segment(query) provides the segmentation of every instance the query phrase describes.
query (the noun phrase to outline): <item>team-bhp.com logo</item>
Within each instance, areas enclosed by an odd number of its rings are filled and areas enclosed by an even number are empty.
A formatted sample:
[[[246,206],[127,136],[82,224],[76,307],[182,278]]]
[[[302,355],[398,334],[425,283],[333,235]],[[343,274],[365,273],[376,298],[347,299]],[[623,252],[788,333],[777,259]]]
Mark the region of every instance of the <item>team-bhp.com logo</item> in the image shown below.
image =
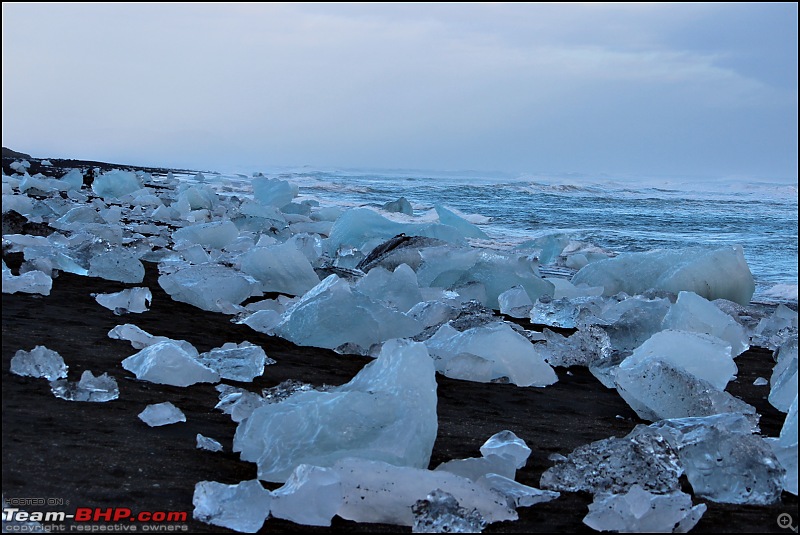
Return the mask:
[[[120,531],[120,524],[127,527],[126,531],[174,531],[174,529],[164,529],[168,527],[185,530],[187,525],[180,526],[175,524],[188,521],[188,513],[184,511],[143,511],[135,512],[128,508],[121,507],[109,508],[100,508],[78,507],[73,515],[62,511],[28,511],[15,507],[4,507],[2,515],[4,532],[11,531],[27,531],[23,528],[29,523],[43,523],[49,527],[48,531],[109,531],[113,529],[95,529],[100,527],[111,528],[112,526],[99,525],[96,523],[114,523],[117,528],[112,531]],[[75,523],[67,528],[65,522]]]

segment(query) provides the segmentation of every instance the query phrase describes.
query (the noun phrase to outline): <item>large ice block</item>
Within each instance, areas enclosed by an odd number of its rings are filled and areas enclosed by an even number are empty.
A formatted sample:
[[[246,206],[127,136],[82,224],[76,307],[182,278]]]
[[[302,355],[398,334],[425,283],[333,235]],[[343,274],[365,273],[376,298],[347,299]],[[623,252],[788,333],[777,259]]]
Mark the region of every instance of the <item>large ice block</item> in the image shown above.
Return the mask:
[[[184,227],[173,232],[173,238],[175,242],[184,241],[197,244],[211,248],[221,249],[226,246],[234,242],[239,235],[239,231],[235,224],[229,220],[224,221],[216,221],[208,223],[201,223]]]
[[[460,506],[457,500],[450,493],[437,489],[428,494],[425,499],[419,500],[411,507],[414,514],[414,524],[412,528],[412,533],[481,533],[486,524],[479,512],[474,509],[470,511]]]
[[[676,303],[672,306],[664,318],[662,325],[662,329],[669,329],[709,334],[725,341],[730,345],[732,357],[737,356],[749,348],[749,338],[744,328],[730,316],[722,311],[714,304],[693,292],[682,291],[678,295]]]
[[[298,186],[283,180],[266,178],[262,176],[252,178],[254,197],[261,204],[278,208],[288,205],[298,194],[299,190]]]
[[[198,361],[196,349],[193,355],[186,347],[173,340],[169,340],[150,345],[122,361],[123,368],[135,374],[137,379],[149,381],[155,383],[177,386],[187,386],[201,382],[217,383],[220,378],[218,373]]]
[[[52,278],[44,272],[36,270],[26,272],[18,276],[14,275],[3,261],[2,268],[2,292],[12,294],[19,292],[26,293],[34,293],[48,296],[52,288]]]
[[[489,237],[478,227],[454,212],[440,205],[435,205],[435,210],[439,218],[440,223],[456,228],[462,235],[468,238],[488,239]]]
[[[797,369],[798,365],[798,335],[795,333],[784,342],[775,352],[776,361],[770,380],[769,403],[781,411],[787,412],[797,395],[798,389]]]
[[[783,485],[784,490],[798,496],[798,398],[796,394],[790,406],[779,436],[778,438],[771,438],[765,439],[771,447],[781,465],[785,470]]]
[[[260,530],[270,513],[271,496],[270,492],[263,488],[258,480],[248,480],[235,485],[228,485],[212,481],[201,481],[196,484],[192,502],[194,506],[193,517],[203,522],[245,533],[255,533]]]
[[[302,525],[321,526],[330,526],[332,520],[342,505],[344,498],[339,474],[330,468],[302,464],[295,469],[284,485],[272,492],[271,511],[272,516],[288,520]]]
[[[355,289],[373,299],[381,301],[402,312],[407,312],[423,300],[415,272],[404,263],[391,272],[380,266],[373,268],[361,279],[355,284]]]
[[[241,265],[241,270],[261,282],[262,291],[269,292],[278,292],[293,295],[303,295],[317,285],[320,281],[307,257],[297,249],[293,242],[288,242],[282,244],[256,248],[242,256]]]
[[[256,409],[249,418],[240,423],[234,439],[234,451],[241,452],[241,459],[258,463],[259,478],[269,481],[283,482],[299,464],[328,466],[345,457],[359,457],[383,461],[400,466],[427,467],[437,431],[436,386],[433,364],[423,344],[402,340],[392,340],[385,343],[377,360],[369,364],[347,384],[327,391],[301,391],[278,403],[266,404]]]
[[[97,277],[120,282],[137,284],[143,281],[145,273],[144,267],[139,259],[139,255],[134,251],[121,247],[114,247],[109,250],[100,252],[90,258],[88,276]]]
[[[604,295],[611,296],[623,291],[630,295],[640,294],[650,289],[664,290],[672,292],[691,291],[709,300],[724,298],[743,305],[748,304],[755,290],[755,283],[744,256],[742,246],[712,248],[697,247],[674,250],[654,250],[646,252],[623,253],[616,257],[592,262],[581,269],[572,279],[573,284],[585,283],[591,286],[604,286]]]
[[[141,189],[143,185],[136,173],[129,171],[113,170],[94,178],[92,185],[92,190],[99,196],[105,198],[117,198]]]
[[[218,264],[203,264],[186,266],[173,273],[160,276],[158,280],[160,285],[174,300],[188,303],[204,310],[216,312],[221,312],[226,304],[238,305],[250,296],[255,282],[251,278],[236,270]]]

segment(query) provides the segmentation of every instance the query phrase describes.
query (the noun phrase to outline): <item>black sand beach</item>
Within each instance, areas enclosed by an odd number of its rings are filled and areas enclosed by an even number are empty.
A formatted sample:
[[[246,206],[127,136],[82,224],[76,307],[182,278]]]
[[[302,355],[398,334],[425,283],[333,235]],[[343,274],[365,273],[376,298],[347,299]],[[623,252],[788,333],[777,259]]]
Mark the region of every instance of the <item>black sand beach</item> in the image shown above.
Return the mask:
[[[231,484],[256,477],[255,465],[241,461],[230,449],[236,426],[229,416],[213,409],[218,397],[213,385],[203,384],[182,388],[137,381],[121,367],[121,361],[136,352],[127,342],[108,338],[107,332],[118,324],[132,323],[151,333],[189,341],[202,352],[229,342],[247,341],[261,346],[276,362],[248,387],[253,390],[274,386],[288,378],[315,384],[339,385],[348,381],[371,359],[337,354],[329,350],[301,347],[230,322],[229,318],[171,300],[157,284],[157,266],[147,263],[144,283],[132,285],[63,273],[54,280],[51,295],[3,294],[2,299],[2,428],[3,494],[5,499],[52,498],[57,502],[37,509],[72,512],[76,507],[125,507],[137,511],[186,511],[189,532],[228,532],[192,519],[192,494],[197,481],[210,480]],[[548,388],[522,388],[506,384],[479,384],[437,376],[439,429],[430,468],[446,460],[478,456],[481,444],[494,433],[508,428],[524,440],[533,451],[527,465],[517,473],[518,482],[538,487],[540,474],[554,463],[547,458],[552,453],[568,454],[575,448],[592,441],[627,434],[640,420],[616,392],[603,387],[585,368],[556,369],[560,381]],[[112,375],[119,382],[120,398],[107,403],[69,402],[53,397],[47,381],[10,374],[10,360],[18,349],[30,350],[39,344],[59,352],[69,366],[69,380],[76,380],[84,370]],[[695,498],[709,507],[694,532],[780,532],[777,516],[788,511],[797,521],[798,498],[785,492],[780,503],[761,507],[718,504]],[[520,520],[489,525],[485,532],[557,532],[592,531],[582,523],[591,495],[565,493],[555,501],[519,510]],[[774,362],[770,351],[754,347],[736,359],[739,377],[728,385],[728,391],[755,406],[761,416],[762,434],[777,437],[785,417],[767,402],[768,386],[753,386],[756,377],[769,378]],[[114,292],[133,286],[147,286],[154,295],[151,311],[120,316],[98,305],[90,294]],[[269,518],[260,532],[394,532],[411,530],[394,526],[355,523],[335,518],[332,528],[312,528]],[[186,414],[187,422],[152,429],[136,417],[147,404],[170,401]],[[196,449],[196,433],[218,439],[226,450],[221,454]],[[21,254],[3,254],[3,259],[15,271],[21,265]],[[47,232],[38,226],[17,225],[27,232]]]

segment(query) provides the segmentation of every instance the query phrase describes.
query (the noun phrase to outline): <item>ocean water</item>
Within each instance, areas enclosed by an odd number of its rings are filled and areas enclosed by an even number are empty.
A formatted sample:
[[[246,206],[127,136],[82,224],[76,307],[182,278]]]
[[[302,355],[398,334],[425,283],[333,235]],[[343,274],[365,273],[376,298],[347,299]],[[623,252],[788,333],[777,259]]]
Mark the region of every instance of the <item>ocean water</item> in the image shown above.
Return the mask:
[[[698,246],[741,245],[756,282],[755,302],[797,302],[798,270],[798,202],[796,185],[733,180],[715,181],[620,180],[579,177],[554,178],[472,173],[436,173],[417,171],[346,170],[319,170],[303,168],[281,170],[263,175],[290,181],[299,186],[301,199],[314,199],[325,205],[354,206],[378,206],[404,196],[422,218],[437,203],[456,209],[482,228],[492,239],[478,245],[497,248],[510,248],[527,240],[552,233],[566,233],[575,241],[586,242],[617,253],[665,248],[670,249]],[[230,173],[219,176],[227,192],[248,193],[250,175]]]

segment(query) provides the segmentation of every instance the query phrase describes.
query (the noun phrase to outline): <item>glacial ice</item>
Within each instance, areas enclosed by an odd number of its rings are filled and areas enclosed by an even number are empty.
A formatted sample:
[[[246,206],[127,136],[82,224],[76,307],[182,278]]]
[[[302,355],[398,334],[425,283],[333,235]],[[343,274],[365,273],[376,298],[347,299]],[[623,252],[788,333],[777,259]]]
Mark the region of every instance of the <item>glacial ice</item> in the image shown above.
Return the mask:
[[[160,285],[174,300],[191,304],[204,310],[221,313],[224,303],[238,305],[250,296],[255,281],[237,270],[216,264],[188,265],[173,273],[161,275],[158,280]]]
[[[344,503],[337,513],[340,517],[358,522],[383,523],[413,527],[414,517],[411,507],[419,500],[425,499],[432,490],[439,489],[453,496],[465,510],[477,510],[487,523],[518,519],[517,512],[509,507],[506,498],[467,479],[442,471],[432,471],[405,466],[396,466],[381,461],[356,458],[344,458],[335,462],[332,467],[341,477]]]
[[[741,400],[669,362],[651,357],[634,366],[618,369],[615,378],[617,389],[621,396],[642,419],[656,421],[668,418],[682,418],[694,416],[706,416],[729,412],[736,412],[748,415],[756,422],[758,418],[755,408]]]
[[[105,198],[118,198],[141,189],[143,186],[142,182],[136,173],[129,171],[113,170],[94,178],[91,188],[98,196]]]
[[[541,265],[544,265],[553,263],[570,241],[569,235],[562,233],[555,233],[542,236],[522,243],[514,248],[514,250],[531,254],[537,259]]]
[[[2,268],[2,293],[14,294],[18,292],[44,295],[49,296],[53,282],[50,276],[43,272],[38,270],[29,271],[16,276],[11,271],[3,261]]]
[[[334,349],[347,343],[355,345],[365,350],[374,344],[393,338],[402,338],[411,337],[422,331],[422,325],[414,319],[388,307],[351,288],[347,282],[335,275],[330,275],[298,300],[283,316],[282,322],[273,328],[274,333],[298,345],[318,347]]]
[[[551,501],[559,497],[561,493],[552,491],[539,489],[522,484],[504,476],[494,473],[488,473],[476,481],[478,485],[491,490],[505,497],[510,508],[527,507],[537,504]]]
[[[384,204],[382,208],[388,212],[398,213],[402,213],[408,215],[413,215],[413,207],[405,197],[400,197],[395,201],[391,201]]]
[[[517,285],[505,291],[498,296],[499,309],[501,313],[517,318],[528,318],[533,304],[525,289],[521,286]]]
[[[557,382],[557,375],[538,353],[533,344],[526,338],[512,329],[508,324],[497,322],[459,332],[449,324],[442,325],[432,337],[424,342],[433,358],[437,371],[449,377],[480,382],[487,382],[507,377],[510,382],[518,386],[546,386]]]
[[[234,242],[239,235],[239,231],[235,224],[229,220],[224,221],[217,221],[192,225],[181,228],[172,233],[173,238],[176,243],[183,241],[211,248],[221,249]]]
[[[354,285],[354,289],[375,300],[382,301],[389,306],[402,312],[407,312],[414,306],[423,301],[423,297],[418,284],[415,272],[405,264],[401,264],[392,273],[379,265],[372,269]]]
[[[18,350],[12,358],[10,364],[10,371],[16,375],[43,378],[52,381],[62,378],[66,378],[68,367],[59,353],[44,346],[37,346],[31,351]]]
[[[773,349],[777,348],[798,331],[798,313],[790,309],[781,303],[776,309],[771,316],[761,319],[755,329],[752,344]]]
[[[270,508],[272,497],[270,492],[263,488],[259,480],[247,480],[234,485],[228,485],[212,481],[201,481],[196,484],[192,502],[194,506],[193,517],[199,521],[245,533],[255,533],[260,530],[270,513]]]
[[[143,281],[145,273],[144,267],[139,259],[138,254],[125,248],[119,247],[115,247],[103,252],[98,253],[90,259],[89,264],[88,276],[97,277],[120,282],[137,284]]]
[[[545,328],[543,333],[546,343],[537,346],[537,349],[545,361],[552,366],[567,367],[577,365],[589,367],[597,367],[609,362],[612,355],[612,349],[610,339],[604,330],[598,326],[592,325],[577,331],[568,337],[564,337]]]
[[[151,427],[161,426],[186,421],[185,415],[175,406],[169,402],[162,402],[164,403],[152,404],[149,405],[137,416],[144,422]]]
[[[183,346],[185,350],[191,354],[197,354],[196,349],[188,342],[180,340],[173,340],[167,337],[153,335],[132,324],[118,325],[110,330],[108,334],[109,338],[129,341],[134,349],[142,349],[148,346],[167,341],[173,342]]]
[[[448,472],[477,482],[480,478],[489,474],[495,474],[503,476],[513,480],[516,474],[516,468],[513,457],[490,454],[479,458],[456,459],[444,462],[437,466],[434,470]]]
[[[199,433],[196,436],[196,448],[214,452],[218,452],[223,451],[223,447],[221,443],[214,439],[203,435]]]
[[[795,333],[782,344],[775,352],[776,361],[770,380],[770,391],[768,399],[771,405],[783,412],[787,412],[798,392],[798,380],[797,376],[798,360],[798,335]]]
[[[742,326],[709,301],[692,292],[683,291],[678,294],[677,300],[665,316],[661,328],[683,331],[689,331],[711,335],[723,340],[731,346],[731,355],[735,357],[747,350],[749,346],[749,337]]]
[[[70,401],[93,402],[105,402],[117,399],[119,396],[119,390],[115,379],[105,373],[96,377],[89,370],[85,370],[77,383],[71,383],[64,379],[55,380],[50,383],[52,393],[58,398]]]
[[[122,361],[123,368],[135,374],[137,379],[149,381],[155,383],[177,386],[187,386],[201,382],[217,383],[220,378],[218,373],[198,361],[196,349],[194,353],[187,351],[186,345],[172,340],[155,343],[146,347],[135,354]]]
[[[624,533],[685,533],[692,529],[703,515],[706,510],[706,504],[699,504],[693,507],[691,496],[678,490],[665,494],[657,494],[649,492],[638,485],[633,485],[625,494],[604,494],[596,497],[593,503],[589,505],[589,512],[582,521],[594,530]]]
[[[438,216],[440,223],[456,228],[462,235],[468,238],[489,239],[489,237],[478,227],[452,211],[440,205],[435,205],[435,210]]]
[[[790,407],[778,438],[771,438],[765,439],[771,447],[781,465],[785,470],[783,485],[784,490],[797,496],[798,491],[798,398],[796,394]]]
[[[785,471],[774,454],[769,444],[760,436],[753,433],[753,426],[744,414],[728,413],[714,416],[666,420],[652,424],[650,428],[660,433],[678,454],[682,466],[696,496],[704,497],[716,502],[741,504],[764,505],[774,503],[779,500]]]
[[[263,177],[254,177],[252,181],[254,197],[260,203],[264,205],[279,208],[289,204],[298,195],[299,189],[297,185],[278,179],[271,179]]]
[[[668,299],[662,298],[650,299],[640,296],[635,296],[610,304],[604,308],[600,314],[603,320],[611,324],[603,326],[611,341],[612,348],[620,352],[630,352],[637,348],[653,335],[663,329],[662,324],[665,316],[671,308],[671,304]]]
[[[470,511],[460,506],[457,500],[450,494],[440,489],[436,489],[427,495],[425,499],[417,501],[411,508],[414,515],[414,523],[412,527],[412,533],[481,533],[486,524],[479,512],[474,509]]]
[[[220,347],[201,354],[196,358],[199,362],[218,373],[221,378],[230,380],[248,382],[263,374],[265,365],[276,363],[273,359],[268,358],[262,348],[245,341],[240,344],[227,343]]]
[[[697,378],[708,382],[719,390],[724,390],[727,384],[736,375],[737,367],[732,357],[729,343],[714,336],[679,330],[665,330],[654,334],[621,363],[620,372],[630,370],[650,360],[659,360],[681,369]]]
[[[241,264],[241,270],[260,282],[262,291],[267,292],[279,292],[295,296],[304,294],[317,285],[320,281],[307,257],[291,242],[281,244],[255,248],[251,251],[242,255]]]
[[[284,485],[272,492],[271,511],[272,516],[288,520],[302,525],[321,526],[330,526],[332,518],[336,515],[344,500],[340,475],[330,468],[301,464],[291,474]]]
[[[524,467],[531,452],[531,450],[524,441],[511,431],[505,430],[497,433],[492,436],[481,446],[480,451],[484,457],[495,455],[503,457],[508,457],[513,460],[513,464],[516,469],[520,469]]]
[[[744,257],[742,247],[737,245],[732,247],[706,248],[697,247],[678,250],[654,250],[646,252],[624,253],[616,257],[593,262],[582,268],[572,279],[573,284],[585,283],[591,286],[604,286],[604,295],[611,296],[623,291],[630,295],[640,294],[651,288],[673,292],[691,291],[709,300],[724,298],[746,306],[749,303],[755,290],[754,280]]]
[[[530,312],[530,323],[561,328],[573,328],[606,323],[599,317],[602,313],[604,303],[601,297],[582,297],[570,299],[566,298],[554,299],[548,295],[542,295],[536,300]]]
[[[93,294],[97,302],[102,306],[113,311],[118,315],[128,313],[140,313],[148,311],[148,307],[152,300],[152,295],[148,287],[136,287],[114,293],[106,294]]]
[[[578,447],[563,461],[546,470],[541,477],[540,486],[545,489],[567,492],[576,492],[583,491],[595,494],[611,493],[618,494],[626,491],[635,485],[656,493],[665,493],[680,490],[679,478],[683,471],[678,456],[670,444],[658,432],[643,426],[639,426],[624,438],[611,437]]]

